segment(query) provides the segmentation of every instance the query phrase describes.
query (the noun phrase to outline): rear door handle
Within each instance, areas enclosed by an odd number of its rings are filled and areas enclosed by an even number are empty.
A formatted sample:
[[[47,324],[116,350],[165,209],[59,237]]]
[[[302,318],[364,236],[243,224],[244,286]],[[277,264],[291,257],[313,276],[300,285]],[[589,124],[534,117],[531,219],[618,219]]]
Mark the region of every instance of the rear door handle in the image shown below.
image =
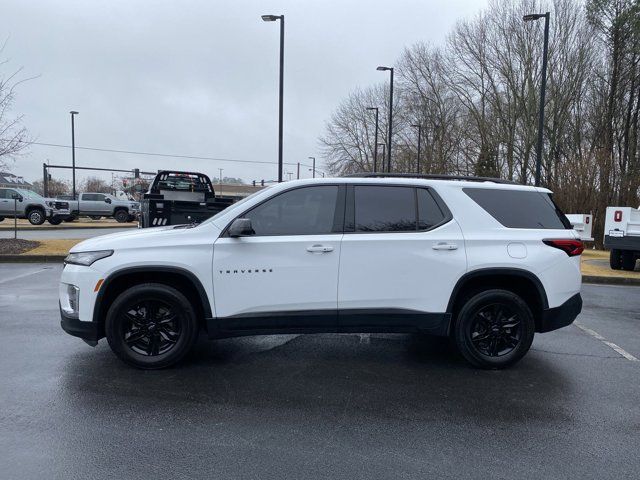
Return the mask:
[[[436,244],[432,246],[432,249],[437,250],[455,250],[458,248],[457,244],[451,243],[442,242]]]
[[[331,246],[326,246],[318,244],[314,244],[316,245],[308,246],[306,250],[311,253],[327,253],[333,251],[334,248]]]

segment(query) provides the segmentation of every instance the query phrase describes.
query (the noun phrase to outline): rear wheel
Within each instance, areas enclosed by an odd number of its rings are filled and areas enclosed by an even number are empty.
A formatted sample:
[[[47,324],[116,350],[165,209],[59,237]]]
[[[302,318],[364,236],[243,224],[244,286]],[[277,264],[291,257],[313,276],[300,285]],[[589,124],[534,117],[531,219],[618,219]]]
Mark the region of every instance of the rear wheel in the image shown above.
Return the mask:
[[[635,268],[636,259],[634,251],[622,251],[621,258],[622,269],[628,271],[633,271]]]
[[[108,342],[113,352],[127,364],[143,369],[158,369],[168,367],[180,361],[191,349],[197,340],[198,328],[198,321],[193,307],[184,295],[174,288],[165,285],[149,283],[136,286],[128,289],[117,298],[108,311],[105,324],[105,331]]]
[[[124,223],[128,221],[129,213],[125,210],[118,210],[114,213],[114,217],[116,221],[120,223]]]
[[[622,269],[622,264],[621,251],[617,249],[612,249],[610,252],[610,265],[611,269],[618,270]]]
[[[459,311],[454,328],[453,333],[456,346],[465,359],[474,366],[487,369],[498,369],[507,367],[517,362],[528,352],[533,340],[535,329],[535,323],[531,311],[522,298],[510,291],[495,289],[479,293],[467,299]]]
[[[45,222],[46,218],[45,214],[43,210],[39,208],[34,208],[28,212],[27,217],[28,221],[33,225],[41,225]]]

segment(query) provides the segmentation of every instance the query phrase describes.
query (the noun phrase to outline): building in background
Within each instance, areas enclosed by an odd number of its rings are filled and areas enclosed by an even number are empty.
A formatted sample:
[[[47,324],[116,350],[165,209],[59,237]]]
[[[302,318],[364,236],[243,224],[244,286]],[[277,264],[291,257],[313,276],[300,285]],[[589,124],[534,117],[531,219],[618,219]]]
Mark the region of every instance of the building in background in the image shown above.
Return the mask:
[[[17,176],[9,172],[0,171],[0,187],[23,188],[28,190],[32,189],[32,184],[25,180],[22,176]]]

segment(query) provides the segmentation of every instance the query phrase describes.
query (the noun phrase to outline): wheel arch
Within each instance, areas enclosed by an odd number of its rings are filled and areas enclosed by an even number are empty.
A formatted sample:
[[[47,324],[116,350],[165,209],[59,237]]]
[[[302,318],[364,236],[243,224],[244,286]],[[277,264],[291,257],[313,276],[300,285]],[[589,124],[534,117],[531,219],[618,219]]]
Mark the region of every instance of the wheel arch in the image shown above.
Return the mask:
[[[537,331],[541,326],[543,311],[549,308],[547,296],[541,281],[536,275],[526,270],[515,268],[486,268],[468,272],[459,279],[453,290],[447,306],[447,313],[451,313],[453,321],[464,300],[475,293],[485,290],[496,288],[510,291],[519,295],[530,307],[534,316]]]
[[[196,309],[202,328],[207,328],[206,320],[212,316],[211,305],[205,289],[198,277],[187,269],[171,266],[141,266],[123,268],[112,273],[105,279],[96,297],[93,312],[93,322],[97,323],[99,335],[104,337],[104,323],[108,309],[117,296],[131,286],[143,283],[156,283],[166,285],[176,289],[186,296],[193,304]]]

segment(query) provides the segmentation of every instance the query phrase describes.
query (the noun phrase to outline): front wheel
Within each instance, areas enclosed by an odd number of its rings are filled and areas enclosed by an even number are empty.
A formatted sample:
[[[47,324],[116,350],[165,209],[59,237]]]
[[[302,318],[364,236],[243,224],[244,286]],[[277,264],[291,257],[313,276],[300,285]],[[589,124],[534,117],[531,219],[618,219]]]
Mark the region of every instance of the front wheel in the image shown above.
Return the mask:
[[[119,295],[108,311],[105,324],[105,331],[108,342],[113,352],[123,361],[132,366],[143,369],[158,369],[168,367],[180,361],[191,349],[197,340],[198,328],[198,320],[193,307],[185,296],[177,290],[166,285],[149,283],[135,286]]]
[[[477,367],[488,369],[499,369],[507,367],[517,362],[528,352],[533,340],[535,329],[535,323],[531,311],[522,298],[510,291],[495,289],[491,289],[477,294],[467,299],[457,316],[453,332],[454,340],[457,348],[467,361]]]
[[[114,216],[115,220],[119,223],[124,223],[128,221],[129,215],[127,211],[125,210],[119,210],[115,212]]]
[[[46,219],[44,211],[38,208],[34,209],[33,209],[28,213],[27,217],[29,222],[33,225],[42,225],[45,221]]]

